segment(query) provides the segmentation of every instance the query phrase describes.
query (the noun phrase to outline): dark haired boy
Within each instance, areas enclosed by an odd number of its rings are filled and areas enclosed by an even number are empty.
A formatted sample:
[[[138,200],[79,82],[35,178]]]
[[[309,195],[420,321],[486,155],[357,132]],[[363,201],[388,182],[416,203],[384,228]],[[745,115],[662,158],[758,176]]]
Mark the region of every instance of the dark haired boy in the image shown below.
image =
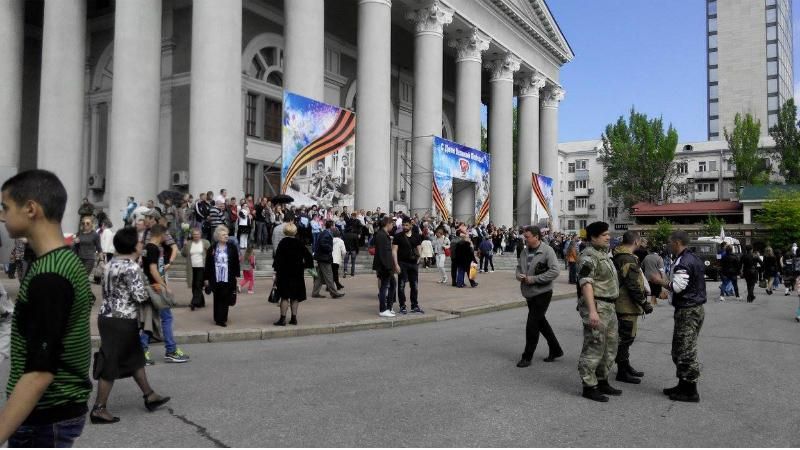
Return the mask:
[[[87,402],[92,389],[89,374],[91,349],[89,317],[93,296],[84,268],[77,256],[65,245],[61,225],[67,200],[66,190],[55,174],[41,169],[18,173],[2,185],[2,212],[0,218],[13,238],[26,237],[36,257],[21,283],[12,324],[11,368],[7,388],[8,401],[0,414],[0,444],[8,439],[10,447],[71,447],[82,432],[87,412]]]

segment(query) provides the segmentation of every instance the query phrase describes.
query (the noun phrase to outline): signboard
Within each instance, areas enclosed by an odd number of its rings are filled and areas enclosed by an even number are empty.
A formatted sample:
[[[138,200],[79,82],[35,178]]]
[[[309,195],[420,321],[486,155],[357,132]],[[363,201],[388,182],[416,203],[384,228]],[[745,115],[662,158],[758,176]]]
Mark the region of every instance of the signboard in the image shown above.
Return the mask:
[[[355,136],[356,117],[354,112],[285,91],[283,102],[281,193],[291,195],[298,205],[316,205],[326,208],[347,206],[352,209],[354,202]]]
[[[627,231],[628,229],[629,224],[625,223],[617,223],[614,225],[614,229],[620,231]]]
[[[467,147],[439,137],[434,137],[433,144],[433,187],[432,191],[433,203],[438,215],[445,220],[449,220],[452,214],[453,200],[453,179],[459,179],[475,183],[475,223],[479,224],[488,220],[489,207],[490,172],[491,156],[479,150]]]

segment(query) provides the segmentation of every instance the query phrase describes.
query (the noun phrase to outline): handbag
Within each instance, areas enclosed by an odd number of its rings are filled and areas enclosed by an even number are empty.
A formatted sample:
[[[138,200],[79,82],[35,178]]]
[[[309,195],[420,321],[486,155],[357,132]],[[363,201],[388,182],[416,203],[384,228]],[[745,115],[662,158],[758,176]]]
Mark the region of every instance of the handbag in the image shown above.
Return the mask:
[[[280,298],[277,291],[277,287],[273,282],[273,285],[268,296],[267,302],[271,303],[276,304],[280,301]]]
[[[312,267],[312,268],[307,269],[307,273],[314,279],[315,279],[319,277],[319,275],[316,269]]]
[[[450,257],[451,255],[451,250],[448,246],[448,248],[444,248],[444,254],[446,257]]]
[[[765,279],[763,279],[759,281],[759,287],[762,288],[766,288],[767,286],[767,280]]]
[[[368,251],[369,255],[374,256],[376,254],[376,250],[374,246],[370,246],[369,248],[368,246]]]
[[[104,275],[106,262],[105,259],[105,254],[101,254],[96,257],[95,265],[92,270],[92,277],[95,284],[100,284],[100,280],[102,279]]]
[[[176,303],[173,295],[168,293],[163,287],[160,287],[158,291],[151,286],[153,285],[147,285],[146,287],[151,301],[156,310],[160,311],[166,309],[176,306]]]
[[[469,270],[469,279],[474,281],[477,277],[478,270],[477,269],[477,264],[473,263],[472,263]]]

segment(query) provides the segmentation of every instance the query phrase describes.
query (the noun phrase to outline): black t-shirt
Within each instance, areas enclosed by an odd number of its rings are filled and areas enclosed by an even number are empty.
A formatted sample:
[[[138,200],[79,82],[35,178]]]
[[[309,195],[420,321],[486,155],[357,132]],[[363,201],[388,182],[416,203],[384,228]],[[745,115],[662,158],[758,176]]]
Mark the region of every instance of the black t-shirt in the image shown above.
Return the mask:
[[[403,233],[396,234],[392,243],[398,247],[397,256],[398,262],[416,263],[419,256],[417,252],[417,246],[421,245],[422,239],[421,235],[413,232],[410,237]]]
[[[160,263],[161,255],[160,249],[156,244],[148,243],[145,247],[142,254],[142,266],[149,283],[152,284],[158,283],[157,282],[151,273],[150,266],[155,263],[160,274],[162,268]]]

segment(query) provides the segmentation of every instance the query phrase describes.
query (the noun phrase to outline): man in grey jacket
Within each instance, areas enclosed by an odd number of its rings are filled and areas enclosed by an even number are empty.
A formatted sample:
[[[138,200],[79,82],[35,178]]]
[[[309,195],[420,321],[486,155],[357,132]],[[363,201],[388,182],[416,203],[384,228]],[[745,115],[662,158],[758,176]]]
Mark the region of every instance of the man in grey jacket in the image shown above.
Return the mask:
[[[526,299],[529,310],[526,327],[526,346],[517,367],[523,368],[531,365],[531,361],[541,332],[548,344],[550,354],[543,360],[550,363],[557,358],[563,356],[563,352],[545,315],[552,297],[552,283],[558,276],[560,270],[555,252],[552,247],[542,242],[542,235],[540,229],[534,226],[524,227],[523,237],[526,245],[521,252],[516,270],[516,278],[520,283],[521,293]]]

